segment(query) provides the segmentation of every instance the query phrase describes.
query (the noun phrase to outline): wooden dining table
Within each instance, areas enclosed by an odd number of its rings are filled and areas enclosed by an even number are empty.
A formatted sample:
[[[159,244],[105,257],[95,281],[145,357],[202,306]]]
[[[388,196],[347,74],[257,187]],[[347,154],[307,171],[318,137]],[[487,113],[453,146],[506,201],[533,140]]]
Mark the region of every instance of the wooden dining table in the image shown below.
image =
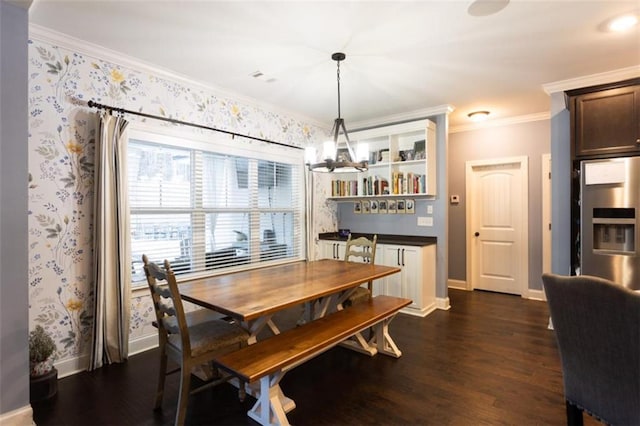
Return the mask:
[[[341,309],[341,305],[358,286],[371,280],[375,280],[402,271],[397,267],[324,259],[316,261],[304,261],[181,281],[179,287],[182,298],[194,304],[214,310],[239,321],[251,334],[250,343],[255,342],[256,336],[265,326],[269,326],[275,335],[280,331],[271,319],[274,314],[287,308],[306,303],[308,319],[314,319],[324,316],[332,309]]]

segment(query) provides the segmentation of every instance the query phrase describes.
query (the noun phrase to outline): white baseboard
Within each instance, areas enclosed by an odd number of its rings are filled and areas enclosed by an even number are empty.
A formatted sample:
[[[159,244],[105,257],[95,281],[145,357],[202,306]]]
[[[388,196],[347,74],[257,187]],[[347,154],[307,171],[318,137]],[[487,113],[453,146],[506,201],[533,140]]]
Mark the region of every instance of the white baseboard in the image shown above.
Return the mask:
[[[21,408],[4,413],[0,414],[0,425],[5,426],[32,426],[36,424],[33,421],[33,412],[32,407],[29,405]]]
[[[546,301],[546,296],[543,290],[534,290],[528,289],[527,296],[528,299],[542,301]]]
[[[58,378],[62,378],[71,375],[87,370],[90,360],[90,354],[85,354],[71,358],[68,358],[58,362],[55,362],[54,365],[58,371]],[[158,346],[158,337],[156,333],[150,335],[141,337],[136,339],[130,340],[129,345],[129,356],[140,353]]]
[[[463,290],[468,290],[467,283],[466,281],[462,280],[448,279],[447,284],[448,288],[458,289]]]
[[[436,308],[439,309],[444,310],[448,310],[451,308],[449,296],[445,298],[436,298]]]
[[[154,348],[158,346],[158,336],[157,331],[153,334],[145,336],[129,341],[129,356],[137,354]]]
[[[425,317],[432,312],[436,310],[436,306],[435,303],[427,306],[421,309],[407,308],[403,309],[399,312],[414,316],[423,317]]]
[[[87,370],[89,365],[90,355],[88,354],[85,354],[71,358],[68,358],[58,362],[54,362],[54,365],[58,371],[58,379],[71,375]]]

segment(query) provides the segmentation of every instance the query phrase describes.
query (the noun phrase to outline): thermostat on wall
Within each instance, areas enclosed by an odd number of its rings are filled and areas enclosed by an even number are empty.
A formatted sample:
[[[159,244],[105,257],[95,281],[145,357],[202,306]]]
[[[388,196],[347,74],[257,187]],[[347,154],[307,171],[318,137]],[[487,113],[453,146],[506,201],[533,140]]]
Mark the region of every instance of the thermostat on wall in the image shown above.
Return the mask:
[[[450,198],[450,203],[453,204],[459,204],[459,195],[451,195]]]

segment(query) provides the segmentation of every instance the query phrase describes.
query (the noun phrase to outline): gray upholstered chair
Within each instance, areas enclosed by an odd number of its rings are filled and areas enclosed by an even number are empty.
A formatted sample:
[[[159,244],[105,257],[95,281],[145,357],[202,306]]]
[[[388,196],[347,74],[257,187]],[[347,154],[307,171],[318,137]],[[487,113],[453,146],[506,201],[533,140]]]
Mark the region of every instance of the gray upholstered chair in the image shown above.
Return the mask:
[[[147,255],[143,255],[144,268],[151,294],[155,312],[159,336],[160,364],[158,385],[154,408],[159,409],[162,404],[168,357],[180,365],[181,378],[175,425],[184,425],[189,395],[230,380],[231,376],[222,374],[217,378],[194,390],[190,389],[191,375],[195,367],[209,363],[218,355],[235,350],[246,345],[250,334],[237,325],[221,319],[204,320],[191,315],[188,323],[175,276],[167,259],[162,268],[148,261]],[[241,398],[244,397],[244,384],[241,383]]]
[[[640,425],[640,294],[608,280],[590,276],[563,276],[551,274],[543,274],[542,278],[561,357],[568,425],[582,425],[584,411],[608,424],[619,425]]]
[[[346,244],[344,260],[348,261],[358,257],[362,258],[362,263],[369,263],[373,264],[375,261],[377,235],[374,235],[372,241],[365,237],[360,237],[353,240],[350,233]],[[353,304],[368,300],[372,296],[373,286],[372,281],[367,282],[367,288],[361,286],[356,289],[349,298],[345,301],[344,305],[349,306]]]

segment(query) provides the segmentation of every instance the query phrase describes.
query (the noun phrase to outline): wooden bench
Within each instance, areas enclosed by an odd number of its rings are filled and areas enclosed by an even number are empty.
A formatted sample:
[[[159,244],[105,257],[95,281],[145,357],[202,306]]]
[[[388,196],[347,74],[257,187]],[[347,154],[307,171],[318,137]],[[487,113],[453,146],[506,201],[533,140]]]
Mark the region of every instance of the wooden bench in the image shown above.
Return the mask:
[[[374,328],[373,338],[367,344],[375,350],[367,352],[372,355],[378,352],[397,357],[402,355],[388,333],[388,325],[398,311],[411,303],[409,299],[381,295],[371,298],[369,302],[360,303],[284,332],[215,359],[215,363],[249,383],[260,380],[260,392],[257,402],[247,414],[262,425],[289,424],[285,414],[295,408],[295,402],[284,396],[278,384],[286,372],[305,361],[314,357],[370,327]]]

